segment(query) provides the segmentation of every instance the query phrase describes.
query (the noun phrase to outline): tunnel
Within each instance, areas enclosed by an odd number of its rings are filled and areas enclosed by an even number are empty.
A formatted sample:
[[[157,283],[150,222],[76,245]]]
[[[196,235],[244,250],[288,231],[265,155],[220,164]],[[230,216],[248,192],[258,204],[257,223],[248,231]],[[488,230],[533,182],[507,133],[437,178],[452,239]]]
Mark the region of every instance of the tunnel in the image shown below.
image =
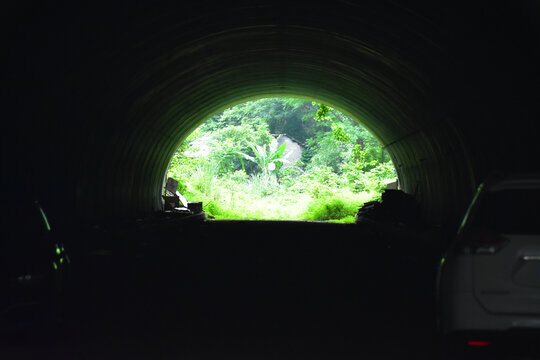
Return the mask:
[[[387,1],[294,3],[241,1],[229,4],[181,4],[140,2],[125,6],[25,5],[12,6],[12,14],[4,23],[9,52],[5,69],[9,86],[5,110],[5,187],[25,189],[44,201],[61,222],[73,217],[89,219],[139,216],[160,210],[163,182],[169,159],[185,137],[209,117],[230,106],[255,98],[278,96],[294,96],[327,103],[353,117],[373,133],[393,158],[403,191],[415,195],[428,222],[440,224],[460,217],[478,183],[496,171],[530,171],[536,166],[531,157],[536,149],[533,127],[538,118],[538,8],[523,1],[506,4],[447,5],[443,7],[416,2],[408,5]]]
[[[398,345],[385,347],[396,358],[409,345],[409,355],[419,351],[418,337],[433,344],[434,275],[444,241],[452,237],[478,185],[493,173],[539,173],[537,126],[540,116],[540,5],[530,1],[486,2],[374,1],[262,1],[238,0],[216,3],[205,1],[142,1],[117,3],[21,2],[4,5],[2,20],[4,87],[2,95],[2,212],[16,214],[37,199],[72,255],[76,278],[75,334],[81,323],[90,324],[87,335],[126,334],[137,329],[131,340],[159,333],[179,343],[172,328],[186,336],[233,331],[323,335],[323,341],[311,340],[313,358],[326,358],[317,351],[321,345],[330,359],[337,345],[330,341],[348,341],[346,353],[358,355],[358,340],[377,354],[379,334]],[[182,142],[208,118],[236,104],[265,97],[293,97],[324,103],[345,113],[372,132],[388,152],[396,168],[402,190],[416,200],[426,236],[396,235],[382,226],[377,231],[354,224],[295,222],[152,222],[154,215],[163,213],[162,193],[169,161]],[[24,232],[22,219],[3,215],[4,229]],[[291,345],[285,341],[275,349],[302,347],[303,339]],[[372,335],[362,337],[363,326],[372,325]],[[381,325],[390,323],[394,332]]]

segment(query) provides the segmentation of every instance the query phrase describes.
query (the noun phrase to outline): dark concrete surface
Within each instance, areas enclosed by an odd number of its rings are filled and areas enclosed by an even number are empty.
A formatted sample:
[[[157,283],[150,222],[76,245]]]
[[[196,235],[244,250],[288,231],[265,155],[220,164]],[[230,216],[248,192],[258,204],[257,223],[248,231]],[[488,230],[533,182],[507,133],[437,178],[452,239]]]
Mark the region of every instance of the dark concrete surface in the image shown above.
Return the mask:
[[[437,228],[398,229],[382,224],[335,224],[310,222],[162,220],[153,219],[78,228],[63,234],[72,259],[69,285],[65,297],[61,321],[47,323],[33,333],[1,338],[2,359],[52,358],[57,359],[247,359],[447,359],[436,326],[435,275],[444,234]],[[506,348],[488,356],[481,353],[472,359],[526,359],[514,355],[524,348],[520,346]]]
[[[348,225],[305,222],[196,222],[187,227],[184,222],[104,226],[71,234],[72,281],[64,320],[60,325],[48,324],[49,330],[4,345],[5,358],[17,358],[16,354],[23,347],[30,358],[55,354],[55,358],[101,359],[109,358],[276,359],[355,357],[371,354],[381,358],[429,358],[435,353],[437,340],[434,330],[434,272],[436,264],[436,248],[430,252],[423,244],[426,239],[378,238],[372,229],[352,224]]]

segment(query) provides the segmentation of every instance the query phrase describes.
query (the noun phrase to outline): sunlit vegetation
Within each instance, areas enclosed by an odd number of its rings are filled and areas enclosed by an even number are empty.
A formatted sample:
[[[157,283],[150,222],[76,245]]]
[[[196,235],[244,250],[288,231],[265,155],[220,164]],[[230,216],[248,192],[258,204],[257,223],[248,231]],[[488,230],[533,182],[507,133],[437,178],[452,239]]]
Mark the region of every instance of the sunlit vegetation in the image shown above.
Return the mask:
[[[179,190],[189,201],[202,201],[207,214],[218,219],[251,219],[306,220],[353,222],[355,213],[364,202],[379,198],[383,187],[396,179],[395,169],[388,155],[373,136],[368,131],[344,114],[325,105],[299,99],[285,98],[266,98],[237,105],[214,116],[193,132],[182,144],[171,160],[168,175],[179,181]]]

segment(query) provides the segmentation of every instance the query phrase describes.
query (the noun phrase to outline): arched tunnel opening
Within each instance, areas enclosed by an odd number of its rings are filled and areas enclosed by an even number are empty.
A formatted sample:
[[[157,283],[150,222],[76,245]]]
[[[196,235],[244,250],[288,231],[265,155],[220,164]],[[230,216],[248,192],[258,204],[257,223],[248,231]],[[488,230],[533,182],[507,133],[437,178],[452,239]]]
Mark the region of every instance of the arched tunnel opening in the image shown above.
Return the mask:
[[[143,9],[133,9],[132,13],[142,17],[143,21],[118,30],[118,41],[113,42],[110,33],[121,19],[112,11],[101,23],[101,29],[91,28],[91,15],[73,8],[64,21],[74,27],[73,37],[64,44],[52,41],[52,46],[67,47],[70,63],[65,59],[54,62],[48,76],[65,75],[55,80],[59,99],[70,99],[72,110],[64,102],[56,108],[36,105],[36,110],[46,108],[62,124],[61,117],[78,119],[55,128],[49,121],[44,131],[80,135],[70,143],[72,157],[66,156],[63,164],[47,164],[57,161],[55,141],[37,173],[53,166],[68,169],[66,183],[51,179],[43,188],[63,187],[66,199],[55,199],[52,204],[67,202],[85,217],[116,216],[134,216],[159,210],[162,175],[172,154],[184,138],[210,115],[227,106],[261,96],[291,96],[301,94],[332,104],[355,117],[365,119],[365,126],[380,139],[395,163],[405,192],[416,194],[431,221],[440,222],[461,211],[476,185],[476,176],[461,131],[447,114],[442,95],[435,97],[429,71],[435,66],[427,57],[416,59],[398,51],[409,44],[436,61],[442,61],[445,54],[430,43],[429,33],[424,38],[416,31],[430,23],[403,10],[375,6],[371,11],[389,14],[359,26],[343,28],[331,21],[321,28],[320,15],[307,13],[277,26],[272,24],[272,6],[258,18],[240,17],[237,24],[224,25],[218,30],[209,26],[178,23],[176,17],[157,10],[153,16],[143,17]],[[412,22],[396,22],[393,28],[383,22],[399,14],[408,17]],[[62,93],[67,83],[82,85],[78,94]],[[242,7],[248,12],[266,10],[266,6]]]
[[[145,340],[167,351],[196,351],[196,347],[176,342],[180,334],[219,340],[199,346],[250,356],[272,346],[276,355],[348,353],[423,354],[428,359],[438,344],[433,328],[435,267],[445,241],[451,238],[479,183],[493,172],[537,172],[537,142],[540,24],[537,5],[520,0],[509,4],[454,3],[441,6],[424,1],[406,5],[391,1],[279,2],[177,3],[141,1],[131,5],[19,4],[7,8],[2,35],[9,51],[4,69],[8,89],[4,97],[3,183],[9,244],[25,234],[23,218],[29,204],[38,198],[55,232],[70,252],[76,283],[66,301],[76,322],[70,335],[93,338],[103,348],[120,352],[122,341],[132,344],[131,350],[143,355]],[[202,222],[180,222],[163,215],[162,187],[169,161],[183,140],[206,119],[231,105],[262,97],[297,97],[301,95],[330,105],[363,122],[389,153],[398,173],[401,189],[418,203],[421,232],[396,233],[385,226],[243,222],[219,225]],[[383,349],[374,345],[391,327],[393,344]],[[430,347],[422,350],[413,338],[426,335]],[[228,343],[224,334],[239,336]],[[269,335],[285,333],[283,341]],[[309,337],[309,350],[300,346]],[[242,347],[248,337],[253,347]]]
[[[381,199],[381,193],[387,188],[398,189],[398,177],[390,157],[373,134],[363,127],[360,121],[351,118],[331,106],[297,98],[274,97],[258,99],[227,108],[208,119],[185,140],[169,162],[164,187],[165,206],[168,210],[189,215],[189,206],[200,204],[208,219],[301,220],[353,223],[358,211],[363,204]]]
[[[405,191],[417,195],[429,220],[439,223],[460,215],[477,184],[493,170],[526,170],[527,157],[520,156],[511,161],[506,148],[534,147],[530,138],[536,114],[534,109],[537,48],[533,45],[538,34],[533,16],[523,4],[511,7],[512,21],[503,22],[503,10],[494,5],[486,15],[477,7],[438,9],[420,6],[402,7],[388,3],[356,5],[345,3],[330,7],[331,17],[301,2],[291,8],[304,11],[282,12],[280,7],[262,2],[258,5],[239,4],[225,11],[231,22],[219,22],[221,7],[207,13],[191,7],[192,15],[176,16],[186,8],[169,5],[154,6],[138,5],[128,10],[113,8],[104,14],[94,8],[62,7],[51,9],[14,7],[12,20],[6,22],[10,55],[10,117],[14,119],[9,132],[22,141],[4,142],[15,156],[5,160],[19,175],[14,183],[24,183],[53,207],[79,209],[70,214],[92,217],[132,215],[160,210],[159,192],[167,161],[182,140],[207,117],[226,106],[262,96],[290,96],[305,94],[365,120],[365,125],[381,140],[397,167]],[[496,122],[511,119],[513,126],[502,131]],[[31,173],[45,180],[32,185]],[[498,51],[502,42],[515,51]],[[452,29],[448,24],[459,18],[461,24]],[[70,217],[58,210],[59,218]],[[238,7],[242,12],[231,16]],[[35,31],[40,26],[48,31]]]

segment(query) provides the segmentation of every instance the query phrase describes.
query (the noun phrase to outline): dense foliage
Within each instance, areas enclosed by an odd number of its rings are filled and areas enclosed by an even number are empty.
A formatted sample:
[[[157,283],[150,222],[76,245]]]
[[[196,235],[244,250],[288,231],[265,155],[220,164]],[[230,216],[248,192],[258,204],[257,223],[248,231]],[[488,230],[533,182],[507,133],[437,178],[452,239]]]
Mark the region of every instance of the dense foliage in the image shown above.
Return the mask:
[[[388,155],[370,133],[347,116],[329,106],[299,99],[285,98],[266,98],[234,106],[211,118],[189,136],[172,158],[167,175],[180,181],[179,191],[191,201],[203,201],[205,211],[218,219],[281,219],[353,221],[354,215],[363,202],[377,198],[387,183],[396,179],[395,169]],[[278,144],[279,134],[284,134],[305,146],[300,160],[294,163],[288,162],[286,144]]]

